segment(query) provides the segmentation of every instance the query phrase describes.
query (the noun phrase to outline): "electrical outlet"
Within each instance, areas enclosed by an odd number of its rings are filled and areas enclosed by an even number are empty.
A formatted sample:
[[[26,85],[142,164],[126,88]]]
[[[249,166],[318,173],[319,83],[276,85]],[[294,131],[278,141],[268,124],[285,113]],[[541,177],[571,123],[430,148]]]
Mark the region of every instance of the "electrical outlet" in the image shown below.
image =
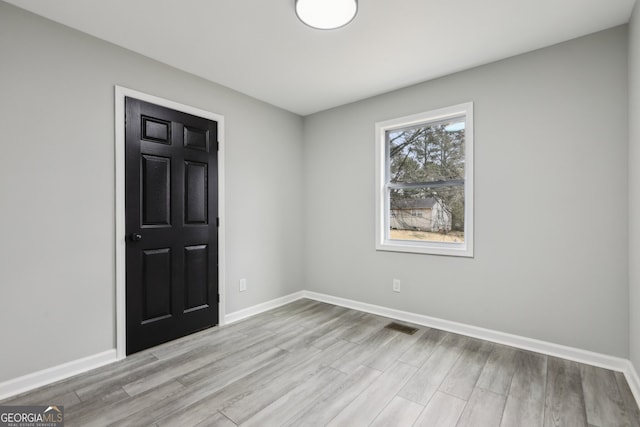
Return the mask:
[[[247,280],[243,278],[239,280],[239,291],[242,292],[246,291],[247,289]]]
[[[401,283],[399,279],[393,279],[393,291],[399,293],[401,290]]]

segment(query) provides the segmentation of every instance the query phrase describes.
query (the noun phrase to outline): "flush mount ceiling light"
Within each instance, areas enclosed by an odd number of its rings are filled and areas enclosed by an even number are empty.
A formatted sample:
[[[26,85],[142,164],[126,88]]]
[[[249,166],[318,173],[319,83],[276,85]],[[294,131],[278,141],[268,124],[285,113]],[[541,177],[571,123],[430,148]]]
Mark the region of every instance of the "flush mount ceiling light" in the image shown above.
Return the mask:
[[[296,0],[296,13],[299,19],[308,26],[318,29],[333,29],[341,27],[352,21],[357,12],[357,0]]]

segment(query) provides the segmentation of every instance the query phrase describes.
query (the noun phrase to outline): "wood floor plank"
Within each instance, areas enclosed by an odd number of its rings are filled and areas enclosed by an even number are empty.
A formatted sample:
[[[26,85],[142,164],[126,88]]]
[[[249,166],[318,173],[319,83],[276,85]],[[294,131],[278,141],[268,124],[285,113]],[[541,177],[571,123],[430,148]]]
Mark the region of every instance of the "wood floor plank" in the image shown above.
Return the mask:
[[[525,399],[522,399],[509,395],[505,407],[500,427],[540,427],[543,425],[544,415],[544,402],[529,398]]]
[[[240,321],[232,324],[223,326],[223,329],[230,329],[236,332],[251,336],[259,336],[267,333],[282,332],[294,327],[300,327],[301,325],[294,321],[294,316],[312,309],[321,303],[310,300],[299,300],[294,302]]]
[[[514,364],[515,370],[509,390],[501,425],[505,427],[539,427],[543,425],[544,417],[545,399],[547,372],[547,357],[541,354],[520,350],[515,350]]]
[[[575,362],[553,357],[549,357],[548,362],[544,425],[546,427],[557,427],[561,426],[566,427],[587,427],[587,421],[579,365]]]
[[[268,330],[272,328],[265,327],[278,319],[285,319],[287,318],[274,315],[272,311],[268,311],[229,324],[222,326],[221,329],[227,331],[244,335],[249,334],[251,329],[258,328],[263,328]]]
[[[509,394],[521,399],[534,398],[532,399],[544,400],[547,378],[548,357],[540,354],[522,350],[517,350],[515,361],[515,370],[510,389]]]
[[[299,325],[309,329],[315,329],[322,326],[327,323],[331,323],[342,316],[346,314],[349,310],[345,308],[329,304],[323,303],[320,310],[313,314],[300,317],[297,321]]]
[[[291,367],[300,363],[318,353],[318,349],[310,349],[294,353],[290,353],[277,348],[270,350],[279,352],[268,357],[253,366],[245,366],[239,365],[232,370],[223,370],[219,374],[201,378],[198,382],[190,384],[185,392],[164,401],[156,402],[150,410],[156,414],[159,426],[195,425],[223,407],[224,402],[239,398],[249,391],[260,389]],[[246,364],[253,363],[250,359]]]
[[[124,401],[130,397],[121,387],[105,387],[102,393],[94,393],[90,399],[86,399],[78,402],[77,392],[71,392],[65,393],[61,391],[60,398],[54,395],[54,391],[47,389],[47,395],[52,396],[50,400],[42,401],[37,401],[36,399],[28,398],[15,403],[22,405],[29,404],[49,405],[53,403],[60,404],[65,407],[65,419],[72,420],[81,417],[85,415],[94,413],[109,405]],[[88,378],[98,378],[97,382],[92,386],[100,389],[101,381],[108,377],[104,371],[105,369],[117,372],[121,372],[122,366],[110,366],[97,369],[96,372],[93,372],[74,377],[79,385],[85,385]],[[138,363],[127,363],[122,365],[128,367],[138,366]],[[155,357],[151,356],[150,358],[145,357],[138,360],[151,360],[156,361]],[[32,393],[35,397],[42,396],[40,392],[37,390]],[[62,390],[67,389],[64,386]]]
[[[231,366],[242,362],[266,351],[273,347],[273,336],[265,336],[258,340],[254,337],[231,335],[213,345],[209,345],[183,353],[171,359],[164,359],[160,361],[152,368],[146,369],[140,377],[132,381],[125,382],[122,387],[130,396],[134,396],[173,379],[182,377],[195,372],[200,375],[212,366],[222,365]]]
[[[325,319],[315,327],[301,325],[304,330],[294,338],[285,343],[279,345],[279,347],[289,351],[294,351],[314,345],[316,341],[324,337],[343,321],[342,315],[338,314],[336,317]],[[335,340],[330,344],[333,344],[342,340]]]
[[[436,329],[429,329],[411,346],[400,356],[398,360],[416,367],[421,367],[436,349],[440,343],[449,333]]]
[[[50,402],[46,403],[42,402],[39,404],[48,406],[51,404],[62,406],[64,406],[67,410],[77,405],[83,404],[75,392],[72,391],[67,393],[63,394],[58,398],[57,397],[55,402]]]
[[[246,336],[231,329],[223,328],[217,326],[215,327],[206,329],[195,333],[146,350],[160,360],[172,358],[184,353],[200,349],[205,346],[219,343],[224,339],[231,336],[238,338]]]
[[[614,374],[616,379],[622,400],[624,404],[624,411],[627,417],[630,427],[640,427],[640,410],[627,381],[624,374],[620,372],[615,372]]]
[[[324,318],[328,310],[331,310],[335,308],[335,306],[325,303],[316,301],[314,304],[304,309],[293,314],[287,316],[287,323],[294,325],[300,326],[304,326],[305,321],[310,318]]]
[[[460,398],[466,401],[471,395],[479,377],[493,348],[493,344],[485,341],[474,339],[470,339],[440,386],[439,390],[443,392]]]
[[[267,316],[272,319],[283,319],[287,320],[292,318],[300,313],[319,305],[321,303],[317,301],[309,299],[300,299],[273,309],[272,309],[260,314]],[[256,317],[255,315],[236,323],[243,323]]]
[[[240,425],[258,412],[285,394],[313,378],[345,353],[352,349],[356,344],[342,341],[289,369],[281,375],[274,378],[267,384],[253,390],[245,391],[242,396],[235,398],[224,403],[220,410],[225,416]]]
[[[289,326],[276,334],[270,331],[264,333],[261,337],[267,337],[270,341],[272,345],[284,349],[289,345],[289,343],[294,341],[298,338],[300,334],[304,333],[306,329],[300,326],[296,325],[289,325]]]
[[[62,392],[56,393],[55,390],[47,390],[46,392],[34,393],[33,394],[29,393],[20,397],[15,397],[4,401],[0,401],[0,406],[9,406],[16,405],[18,406],[33,405],[51,406],[49,405],[64,406],[66,409],[81,405],[82,402],[74,391]]]
[[[204,419],[213,412],[221,410],[237,401],[262,390],[282,375],[286,375],[299,365],[313,363],[318,359],[314,359],[321,351],[315,348],[311,348],[293,353],[287,353],[285,357],[280,357],[250,372],[238,372],[238,376],[228,381],[223,385],[213,387],[207,384],[208,381],[217,381],[215,375],[212,379],[203,378],[197,383],[190,385],[193,391],[180,398],[183,402],[178,406],[172,401],[166,403],[160,402],[156,405],[160,411],[165,411],[159,424],[171,426],[176,425],[189,425],[196,424]]]
[[[439,346],[398,394],[399,396],[423,405],[427,404],[433,395],[438,389],[459,357],[469,339],[457,334],[447,333],[446,337],[441,341]]]
[[[384,327],[390,320],[382,317],[366,313],[360,318],[360,322],[351,325],[340,334],[336,338],[355,343],[361,343]]]
[[[149,353],[138,353],[122,361],[105,366],[37,389],[5,400],[0,403],[4,405],[13,405],[17,404],[24,405],[34,405],[47,404],[60,396],[77,390],[83,387],[88,387],[95,388],[95,386],[104,384],[104,381],[137,369],[157,361],[156,357]]]
[[[371,368],[383,371],[387,369],[397,361],[399,357],[405,353],[407,349],[414,345],[427,330],[423,328],[421,328],[412,335],[409,335],[404,333],[393,331],[395,336],[389,341],[379,347],[377,351],[367,358],[363,363]]]
[[[90,383],[84,386],[77,388],[76,392],[82,401],[90,400],[101,395],[111,393],[121,389],[124,384],[133,382],[157,372],[162,373],[164,369],[172,365],[181,363],[192,357],[190,354],[186,353],[170,360],[161,360],[155,359],[145,364],[141,364],[126,370],[121,371],[104,378],[100,382],[94,383]],[[99,387],[95,386],[99,383]]]
[[[219,412],[216,412],[208,418],[195,425],[195,427],[236,427],[236,424],[234,423]]]
[[[397,363],[379,377],[368,387],[353,401],[348,405],[334,418],[327,425],[332,427],[343,426],[349,427],[364,426],[368,426],[406,383],[412,375],[416,372],[417,368],[398,361]]]
[[[507,346],[498,344],[494,344],[493,349],[478,379],[477,386],[486,390],[492,391],[499,394],[507,395],[511,386],[513,376],[516,370],[516,358],[517,350]]]
[[[356,311],[349,311],[346,315],[342,316],[342,321],[334,325],[332,330],[327,332],[324,336],[320,337],[313,342],[313,346],[323,349],[328,347],[338,341],[343,340],[349,341],[348,336],[350,332],[354,327],[354,325],[359,324],[361,320],[365,318],[365,313]]]
[[[301,311],[303,311],[310,307],[317,305],[318,301],[306,298],[303,298],[270,310],[264,313],[274,316],[278,316],[289,317]]]
[[[101,410],[95,411],[78,418],[74,417],[65,418],[65,426],[72,426],[93,427],[91,426],[102,427],[112,425],[124,426],[137,424],[131,421],[130,416],[141,411],[145,411],[155,402],[159,400],[163,400],[180,390],[184,390],[184,386],[176,381],[173,381],[165,383],[159,387],[141,394],[132,398],[119,401],[109,405],[103,405]]]
[[[438,391],[433,396],[413,426],[416,427],[455,427],[468,401]]]
[[[412,426],[424,408],[423,406],[418,404],[396,396],[373,421],[370,425],[370,427],[387,427],[408,426]]]
[[[239,360],[235,364],[233,359],[226,359],[189,373],[177,378],[180,383],[193,389],[206,389],[211,392],[219,389],[257,371],[262,369],[271,370],[277,369],[291,354],[276,347],[264,351],[249,358]]]
[[[359,366],[366,363],[364,362],[379,352],[381,347],[385,346],[396,337],[397,332],[387,329],[381,328],[365,340],[332,364],[332,367],[343,372],[348,374],[354,371]]]
[[[319,394],[333,383],[341,380],[347,375],[332,368],[324,368],[316,375],[304,382],[256,413],[245,422],[241,423],[243,427],[252,427],[279,426],[285,424],[289,419],[296,418],[309,406]]]
[[[92,399],[85,401],[80,404],[69,407],[65,407],[65,419],[78,419],[91,414],[117,402],[122,402],[131,398],[121,387],[103,395],[95,395]]]
[[[506,396],[479,388],[475,388],[460,417],[457,427],[476,427],[480,426],[487,427],[498,427],[501,421],[506,400]]]
[[[629,427],[629,422],[624,409],[624,403],[621,396],[615,376],[613,371],[601,368],[585,365],[580,365],[580,369],[586,414],[588,423],[599,426],[606,426],[613,425],[623,427]]]
[[[339,413],[377,379],[383,373],[365,366],[361,366],[341,381],[337,381],[329,387],[312,402],[308,406],[302,413],[288,422],[282,427],[296,427],[300,426],[311,427],[319,427],[324,426]]]

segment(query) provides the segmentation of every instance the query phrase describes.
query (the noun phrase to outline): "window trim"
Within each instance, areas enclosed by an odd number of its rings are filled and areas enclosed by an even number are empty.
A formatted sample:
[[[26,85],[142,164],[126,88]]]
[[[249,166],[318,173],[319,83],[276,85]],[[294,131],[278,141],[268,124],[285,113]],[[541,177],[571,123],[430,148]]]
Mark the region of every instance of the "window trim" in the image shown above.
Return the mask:
[[[376,250],[465,257],[473,257],[474,225],[473,215],[474,211],[474,134],[473,101],[452,106],[375,123],[375,160],[376,188],[375,195],[376,229],[375,233],[376,245]],[[465,115],[465,181],[464,186],[465,206],[464,243],[426,242],[389,239],[389,200],[387,196],[390,186],[387,182],[389,171],[389,161],[387,153],[386,131],[427,124],[458,117]]]

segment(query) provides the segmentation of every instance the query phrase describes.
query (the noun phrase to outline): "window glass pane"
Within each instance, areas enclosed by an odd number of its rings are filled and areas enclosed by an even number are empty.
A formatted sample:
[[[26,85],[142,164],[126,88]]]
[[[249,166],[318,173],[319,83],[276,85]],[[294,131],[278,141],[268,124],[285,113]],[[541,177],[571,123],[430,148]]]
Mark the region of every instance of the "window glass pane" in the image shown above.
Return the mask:
[[[389,238],[393,240],[425,241],[436,242],[464,243],[464,186],[447,186],[435,188],[390,189],[389,198]]]
[[[457,105],[383,121],[376,123],[376,229],[376,250],[468,257],[473,257],[474,224],[473,219],[473,141],[474,137],[473,102]]]
[[[387,141],[389,153],[389,178],[388,182],[397,183],[444,181],[464,178],[465,117],[460,117],[448,120],[395,130],[387,131]]]

